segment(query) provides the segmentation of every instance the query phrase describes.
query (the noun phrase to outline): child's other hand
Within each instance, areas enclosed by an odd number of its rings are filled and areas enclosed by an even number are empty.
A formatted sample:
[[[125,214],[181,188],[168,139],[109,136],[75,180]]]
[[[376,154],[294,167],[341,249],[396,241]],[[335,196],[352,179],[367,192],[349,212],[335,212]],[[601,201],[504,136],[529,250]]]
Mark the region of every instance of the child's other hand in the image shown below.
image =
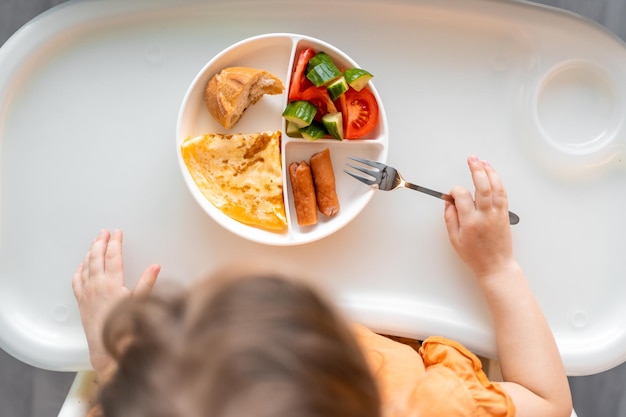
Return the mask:
[[[468,163],[475,188],[475,194],[474,198],[469,190],[461,187],[454,187],[450,193],[455,198],[455,204],[446,203],[444,215],[450,241],[460,258],[471,268],[478,278],[494,275],[515,264],[508,213],[508,201],[506,192],[497,173],[487,162],[478,160],[476,156],[469,156]]]
[[[141,275],[135,287],[132,291],[125,286],[122,251],[122,232],[117,230],[112,233],[103,229],[97,236],[73,276],[72,283],[74,294],[77,300],[82,322],[87,339],[91,363],[98,374],[103,375],[112,364],[112,360],[105,351],[102,340],[102,329],[107,316],[111,310],[121,299],[135,294],[140,295],[148,294],[155,284],[160,268],[157,264],[147,268]]]

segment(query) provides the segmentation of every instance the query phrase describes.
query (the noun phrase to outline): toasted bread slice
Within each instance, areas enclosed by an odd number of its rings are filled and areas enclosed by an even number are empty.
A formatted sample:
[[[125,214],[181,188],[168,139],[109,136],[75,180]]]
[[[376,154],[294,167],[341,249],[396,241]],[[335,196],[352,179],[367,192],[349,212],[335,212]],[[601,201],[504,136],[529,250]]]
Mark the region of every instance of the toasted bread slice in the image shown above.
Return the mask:
[[[182,156],[191,175],[201,192],[213,205],[232,218],[242,223],[267,230],[278,232],[285,230],[287,226],[283,194],[282,171],[280,149],[281,131],[247,134],[208,134],[193,138],[187,138],[182,145]]]
[[[237,123],[246,109],[257,102],[264,94],[281,94],[284,90],[284,86],[281,80],[267,71],[244,67],[227,67],[210,79],[205,91],[205,102],[209,112],[224,128],[230,129]]]

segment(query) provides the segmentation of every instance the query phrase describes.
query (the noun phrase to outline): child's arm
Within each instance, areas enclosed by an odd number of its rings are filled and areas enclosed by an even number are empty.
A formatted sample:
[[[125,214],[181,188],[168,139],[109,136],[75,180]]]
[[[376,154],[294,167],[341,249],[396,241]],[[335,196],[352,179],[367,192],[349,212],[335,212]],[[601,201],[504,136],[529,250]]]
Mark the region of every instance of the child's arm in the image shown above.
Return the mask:
[[[121,299],[133,295],[142,295],[150,292],[157,278],[160,269],[159,265],[152,265],[143,272],[133,290],[128,289],[125,285],[122,252],[122,231],[116,230],[112,234],[104,230],[98,234],[75,273],[72,280],[73,291],[78,303],[81,319],[87,339],[91,364],[99,377],[103,377],[114,365],[112,359],[105,350],[102,338],[103,325],[109,312]]]
[[[494,169],[488,164],[472,156],[468,162],[476,190],[474,198],[468,190],[458,187],[450,191],[455,200],[455,205],[447,203],[444,216],[451,243],[459,256],[474,272],[492,314],[494,322],[498,352],[504,381],[501,385],[511,396],[516,406],[518,417],[533,416],[570,417],[572,406],[568,382],[556,344],[548,324],[527,282],[525,275],[513,254],[508,212],[508,201],[505,189]]]

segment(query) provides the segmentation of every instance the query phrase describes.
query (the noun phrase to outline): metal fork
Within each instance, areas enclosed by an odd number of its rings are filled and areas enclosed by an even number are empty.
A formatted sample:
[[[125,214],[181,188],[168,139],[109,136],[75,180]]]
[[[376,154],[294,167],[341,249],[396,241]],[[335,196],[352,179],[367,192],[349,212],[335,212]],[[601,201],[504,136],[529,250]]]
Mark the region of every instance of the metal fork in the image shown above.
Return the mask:
[[[409,188],[444,200],[449,202],[454,203],[454,198],[450,195],[429,189],[406,181],[395,168],[376,161],[354,157],[349,157],[349,159],[376,169],[374,170],[368,169],[347,163],[348,166],[367,175],[372,178],[366,178],[346,170],[344,172],[363,183],[377,189],[388,191],[394,190],[398,188]],[[509,211],[509,220],[512,225],[519,223],[519,216],[514,213]]]

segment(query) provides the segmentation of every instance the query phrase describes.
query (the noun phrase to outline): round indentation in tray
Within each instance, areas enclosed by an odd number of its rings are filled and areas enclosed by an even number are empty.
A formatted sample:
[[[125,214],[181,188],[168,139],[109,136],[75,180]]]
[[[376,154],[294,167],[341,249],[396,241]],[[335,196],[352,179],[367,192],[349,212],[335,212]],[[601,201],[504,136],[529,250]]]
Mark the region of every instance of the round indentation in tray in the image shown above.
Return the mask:
[[[543,136],[550,144],[559,150],[571,154],[587,154],[599,150],[611,141],[615,134],[621,112],[621,104],[613,81],[605,70],[591,63],[575,60],[556,67],[548,73],[539,87],[536,98],[536,121]]]

